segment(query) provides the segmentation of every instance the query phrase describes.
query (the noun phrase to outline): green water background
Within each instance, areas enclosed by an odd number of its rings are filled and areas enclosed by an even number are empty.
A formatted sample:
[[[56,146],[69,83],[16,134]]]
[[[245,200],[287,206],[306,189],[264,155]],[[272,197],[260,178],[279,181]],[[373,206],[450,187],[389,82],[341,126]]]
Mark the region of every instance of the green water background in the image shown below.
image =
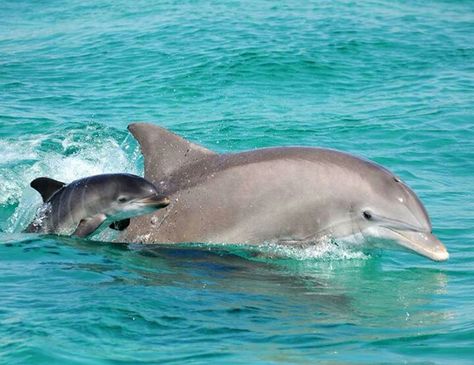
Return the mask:
[[[161,363],[358,364],[372,363],[453,364],[471,363],[474,356],[474,200],[472,191],[474,180],[474,3],[470,1],[300,1],[284,2],[258,1],[133,1],[5,1],[0,2],[0,285],[0,364],[150,364]],[[420,195],[433,221],[434,232],[447,246],[452,258],[446,263],[434,263],[409,253],[394,251],[357,252],[325,248],[293,250],[274,247],[259,253],[245,248],[188,247],[151,249],[110,245],[65,238],[32,236],[20,233],[34,214],[40,198],[28,185],[33,178],[44,175],[66,181],[100,172],[142,172],[142,162],[136,142],[125,131],[131,121],[149,121],[168,128],[204,146],[222,152],[280,145],[322,146],[339,149],[375,160],[402,177]]]

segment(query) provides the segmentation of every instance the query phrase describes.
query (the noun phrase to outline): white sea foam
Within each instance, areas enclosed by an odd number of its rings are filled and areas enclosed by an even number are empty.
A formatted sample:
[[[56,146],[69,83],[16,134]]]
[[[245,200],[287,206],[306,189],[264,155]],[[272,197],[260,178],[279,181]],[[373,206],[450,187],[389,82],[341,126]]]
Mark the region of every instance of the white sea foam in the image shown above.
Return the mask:
[[[13,162],[15,162],[32,159],[36,159],[38,155],[35,149],[41,142],[40,138],[34,137],[15,142],[11,141],[0,140],[0,151],[1,153],[0,166],[5,166]]]
[[[257,245],[249,244],[227,244],[215,242],[211,244],[199,243],[193,243],[183,244],[186,246],[197,247],[210,250],[214,249],[218,250],[223,249],[244,256],[253,260],[284,260],[289,259],[299,261],[309,261],[316,260],[319,262],[324,261],[353,260],[365,260],[371,257],[362,250],[365,245],[361,242],[353,243],[349,240],[337,240],[328,237],[324,237],[311,242],[280,243],[270,242],[263,242]],[[146,237],[142,237],[143,239],[139,242],[146,243]]]
[[[313,242],[307,242],[303,244],[298,244],[292,245],[275,243],[263,244],[258,246],[258,250],[267,257],[278,258],[288,258],[296,260],[309,260],[313,259],[334,260],[361,259],[366,259],[369,257],[360,250],[361,246],[348,244],[347,242],[335,240],[331,238],[325,237]]]
[[[50,202],[42,205],[37,209],[36,215],[34,219],[31,224],[35,229],[40,228],[44,221],[50,213],[51,211],[51,206]]]

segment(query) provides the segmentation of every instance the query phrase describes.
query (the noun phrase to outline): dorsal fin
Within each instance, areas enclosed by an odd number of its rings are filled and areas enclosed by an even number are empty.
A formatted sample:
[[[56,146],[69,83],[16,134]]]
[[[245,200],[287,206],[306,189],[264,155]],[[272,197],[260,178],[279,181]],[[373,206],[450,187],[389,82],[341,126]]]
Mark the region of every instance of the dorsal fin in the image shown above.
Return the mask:
[[[34,180],[29,185],[40,193],[42,197],[44,202],[45,202],[57,191],[67,184],[50,178],[45,177],[41,177]]]
[[[184,166],[197,161],[207,156],[215,155],[216,153],[196,144],[190,142],[163,128],[147,123],[133,123],[127,127],[140,144],[142,153],[144,157],[144,165],[145,169],[144,174],[147,179],[156,184],[160,182],[165,176],[169,176],[174,171]]]

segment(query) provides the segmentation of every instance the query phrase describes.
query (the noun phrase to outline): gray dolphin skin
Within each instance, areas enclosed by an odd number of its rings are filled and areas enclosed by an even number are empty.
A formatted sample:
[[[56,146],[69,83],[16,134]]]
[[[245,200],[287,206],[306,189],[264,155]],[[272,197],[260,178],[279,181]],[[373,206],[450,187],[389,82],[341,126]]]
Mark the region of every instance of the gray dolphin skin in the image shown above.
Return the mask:
[[[449,255],[445,247],[432,233],[431,222],[423,205],[414,192],[397,177],[386,169],[372,162],[338,151],[320,148],[291,147],[262,149],[232,154],[218,154],[188,141],[158,126],[144,123],[129,124],[129,130],[138,141],[144,157],[145,177],[172,201],[169,206],[148,216],[134,218],[118,239],[123,242],[164,243],[186,242],[263,244],[269,242],[294,244],[299,243],[317,243],[326,238],[357,243],[370,241],[393,243],[436,261],[447,260]]]
[[[31,186],[41,194],[44,203],[36,217],[25,232],[52,233],[60,235],[72,235],[80,237],[86,237],[105,227],[110,224],[111,228],[119,230],[125,229],[129,222],[129,218],[140,215],[150,213],[158,209],[163,208],[169,204],[169,199],[164,195],[158,193],[154,185],[141,177],[129,174],[102,174],[81,179],[74,181],[69,184],[45,177],[37,178],[31,182]]]

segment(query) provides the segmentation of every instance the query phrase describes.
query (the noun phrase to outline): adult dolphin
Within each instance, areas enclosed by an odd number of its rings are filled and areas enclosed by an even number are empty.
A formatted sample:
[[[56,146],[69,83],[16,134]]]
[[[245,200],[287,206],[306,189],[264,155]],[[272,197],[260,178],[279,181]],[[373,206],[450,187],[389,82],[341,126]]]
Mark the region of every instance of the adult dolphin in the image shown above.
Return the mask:
[[[129,130],[138,141],[144,157],[145,177],[157,186],[160,192],[170,197],[171,202],[168,207],[149,216],[135,218],[118,239],[127,242],[157,243],[186,242],[260,244],[266,242],[316,242],[324,237],[344,239],[391,241],[433,260],[440,261],[448,259],[449,255],[445,247],[432,233],[432,227],[426,210],[414,192],[397,177],[386,169],[372,162],[342,152],[320,148],[287,147],[269,148],[230,154],[218,154],[188,141],[160,127],[144,123],[129,124]]]
[[[32,181],[30,185],[40,193],[44,202],[33,222],[27,227],[26,232],[45,233],[52,233],[62,235],[72,235],[80,237],[86,237],[107,226],[119,230],[125,229],[129,222],[130,217],[149,213],[169,205],[169,199],[165,196],[158,193],[154,185],[137,175],[118,173],[120,174],[104,174],[92,176],[76,180],[68,184],[46,177],[41,177]]]

